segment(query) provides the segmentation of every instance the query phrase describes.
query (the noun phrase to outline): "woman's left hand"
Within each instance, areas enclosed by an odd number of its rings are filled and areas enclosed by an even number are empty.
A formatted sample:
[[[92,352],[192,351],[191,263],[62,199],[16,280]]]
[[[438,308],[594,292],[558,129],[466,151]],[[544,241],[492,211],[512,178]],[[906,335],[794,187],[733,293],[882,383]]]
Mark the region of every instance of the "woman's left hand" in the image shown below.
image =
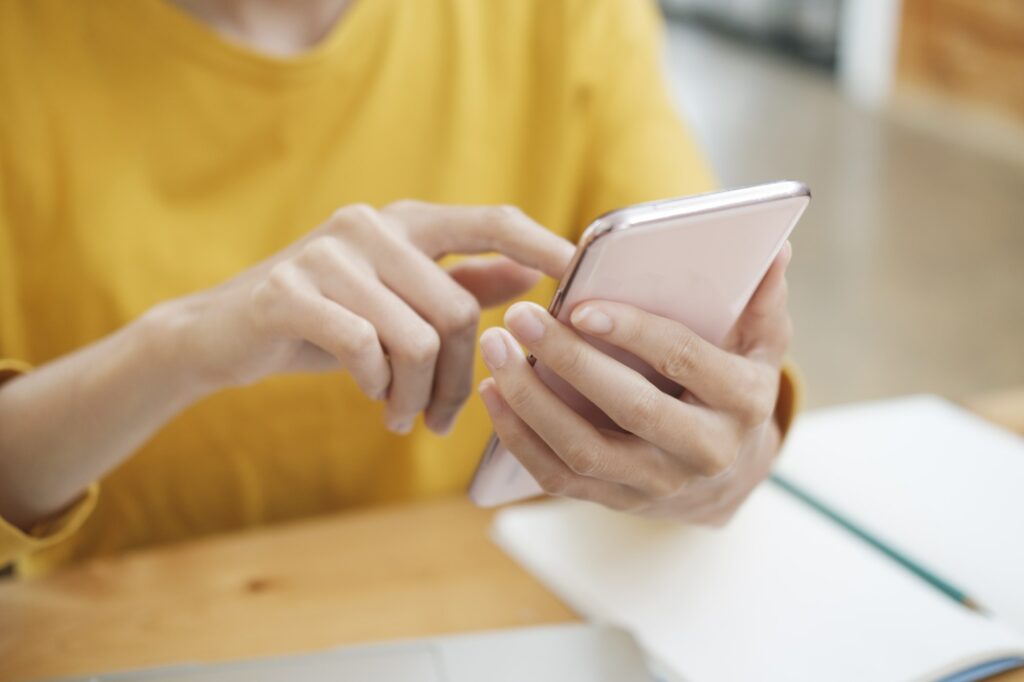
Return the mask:
[[[779,389],[780,367],[791,338],[785,276],[792,250],[787,242],[721,349],[711,344],[681,324],[624,304],[601,301],[582,302],[571,314],[574,328],[631,352],[685,389],[679,398],[665,394],[637,372],[601,352],[535,304],[521,303],[511,307],[504,321],[515,338],[502,328],[487,329],[480,342],[484,359],[493,374],[479,388],[499,438],[548,493],[594,501],[618,510],[712,525],[723,525],[752,491],[769,473],[782,438],[773,415]],[[624,432],[596,428],[557,397],[534,373],[516,340],[608,415]]]

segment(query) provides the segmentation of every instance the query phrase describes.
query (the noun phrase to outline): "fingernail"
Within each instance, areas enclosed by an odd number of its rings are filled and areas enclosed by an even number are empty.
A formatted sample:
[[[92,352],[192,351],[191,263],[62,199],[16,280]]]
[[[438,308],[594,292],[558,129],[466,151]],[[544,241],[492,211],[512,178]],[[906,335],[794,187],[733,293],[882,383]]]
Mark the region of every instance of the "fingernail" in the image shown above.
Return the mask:
[[[413,419],[403,419],[401,420],[389,421],[387,428],[394,433],[401,435],[406,435],[411,432],[413,425]]]
[[[792,246],[791,242],[787,240],[784,245],[783,250],[784,257],[787,263],[788,263],[792,256]]]
[[[529,303],[518,303],[510,308],[505,317],[505,323],[517,338],[527,344],[538,341],[543,336],[545,329],[544,322],[540,316],[547,314],[540,307]]]
[[[594,334],[606,334],[612,331],[613,325],[612,319],[602,311],[595,307],[590,305],[584,305],[576,308],[571,315],[571,320],[574,325],[584,331]]]
[[[501,409],[501,401],[495,390],[491,385],[494,382],[486,380],[478,386],[478,391],[487,409],[490,414],[497,414]]]
[[[490,328],[483,333],[480,338],[480,346],[482,356],[485,362],[492,370],[499,369],[506,363],[508,355],[508,349],[500,331],[495,328]]]
[[[445,416],[433,419],[431,419],[429,425],[432,431],[439,435],[446,435],[451,432],[455,422],[456,414],[450,414]]]

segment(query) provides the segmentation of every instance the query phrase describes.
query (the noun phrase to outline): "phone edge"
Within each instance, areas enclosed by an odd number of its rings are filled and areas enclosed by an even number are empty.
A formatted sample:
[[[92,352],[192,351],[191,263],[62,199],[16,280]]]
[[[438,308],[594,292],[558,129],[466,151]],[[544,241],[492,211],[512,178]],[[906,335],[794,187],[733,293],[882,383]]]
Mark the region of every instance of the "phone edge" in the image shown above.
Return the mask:
[[[574,255],[561,278],[547,310],[555,318],[560,313],[562,304],[584,258],[594,243],[608,234],[670,218],[691,217],[726,209],[741,208],[766,202],[804,197],[811,198],[810,188],[802,181],[782,180],[766,183],[648,202],[611,210],[595,218],[582,233]],[[501,440],[493,430],[479,459],[466,493],[474,503],[482,507],[500,506],[503,502],[492,504],[480,503],[474,494],[476,481],[481,471],[492,457]],[[679,206],[692,203],[691,209],[680,213]],[[532,364],[537,360],[531,355],[528,359]],[[747,195],[737,200],[737,195]]]

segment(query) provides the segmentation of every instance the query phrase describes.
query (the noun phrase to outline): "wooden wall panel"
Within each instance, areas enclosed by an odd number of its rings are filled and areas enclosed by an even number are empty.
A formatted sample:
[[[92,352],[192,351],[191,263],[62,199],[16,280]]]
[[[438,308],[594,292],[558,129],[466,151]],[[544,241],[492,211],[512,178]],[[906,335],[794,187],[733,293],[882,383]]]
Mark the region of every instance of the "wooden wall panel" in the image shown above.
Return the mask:
[[[995,109],[1024,123],[1024,0],[904,0],[898,57],[897,90],[923,90],[969,103]]]

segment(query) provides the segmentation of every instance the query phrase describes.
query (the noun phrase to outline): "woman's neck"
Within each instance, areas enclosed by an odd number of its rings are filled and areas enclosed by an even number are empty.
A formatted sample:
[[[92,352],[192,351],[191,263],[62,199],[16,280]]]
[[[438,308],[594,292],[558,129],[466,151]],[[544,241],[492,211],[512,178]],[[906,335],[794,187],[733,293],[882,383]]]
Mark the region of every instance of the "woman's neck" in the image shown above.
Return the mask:
[[[168,0],[226,38],[244,45],[254,50],[271,56],[284,57],[295,56],[312,48],[329,34],[353,0],[241,0]]]

